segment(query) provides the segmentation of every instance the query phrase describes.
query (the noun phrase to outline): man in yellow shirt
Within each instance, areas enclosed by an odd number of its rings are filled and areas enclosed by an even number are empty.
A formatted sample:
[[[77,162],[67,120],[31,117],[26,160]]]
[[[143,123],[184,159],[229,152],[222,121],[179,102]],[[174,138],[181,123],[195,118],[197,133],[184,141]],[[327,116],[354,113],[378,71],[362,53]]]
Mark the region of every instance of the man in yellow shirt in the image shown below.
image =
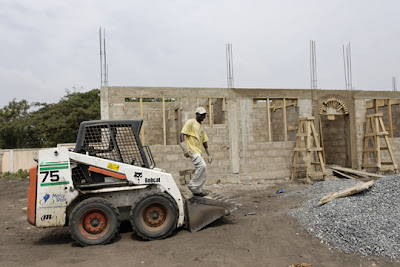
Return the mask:
[[[212,156],[208,147],[207,141],[209,140],[204,127],[202,123],[206,116],[206,110],[202,107],[198,107],[196,110],[196,118],[188,120],[185,124],[181,132],[180,137],[180,145],[184,153],[184,157],[191,158],[195,168],[195,173],[190,181],[188,186],[189,188],[195,196],[205,196],[209,194],[209,191],[201,189],[206,179],[206,164],[202,156],[203,146],[208,156],[208,161],[211,165],[212,160]]]

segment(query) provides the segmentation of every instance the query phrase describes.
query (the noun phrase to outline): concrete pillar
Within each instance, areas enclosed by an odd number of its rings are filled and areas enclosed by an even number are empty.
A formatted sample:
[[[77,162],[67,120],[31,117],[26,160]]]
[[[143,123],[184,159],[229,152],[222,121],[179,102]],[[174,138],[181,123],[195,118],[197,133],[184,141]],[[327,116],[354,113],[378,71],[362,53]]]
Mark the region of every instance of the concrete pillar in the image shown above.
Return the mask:
[[[313,116],[313,110],[312,99],[300,99],[298,100],[299,110],[299,118],[304,117],[309,117]]]
[[[240,100],[240,111],[241,121],[242,143],[242,162],[241,160],[242,166],[243,174],[247,174],[247,160],[248,138],[248,131],[250,126],[251,116],[250,116],[252,104],[252,99],[250,98],[243,98],[241,99]]]
[[[100,90],[100,97],[101,115],[101,119],[103,120],[107,120],[110,118],[109,109],[109,87],[102,86]],[[125,101],[125,100],[126,99],[122,100]]]
[[[233,174],[238,174],[239,172],[240,161],[239,156],[239,140],[238,121],[237,112],[238,114],[238,109],[236,99],[234,101],[230,99],[228,102],[228,118],[229,134],[230,148],[231,170]]]
[[[13,152],[15,151],[11,150],[10,151],[9,166],[9,171],[10,173],[14,173],[14,155],[13,155],[14,153]]]

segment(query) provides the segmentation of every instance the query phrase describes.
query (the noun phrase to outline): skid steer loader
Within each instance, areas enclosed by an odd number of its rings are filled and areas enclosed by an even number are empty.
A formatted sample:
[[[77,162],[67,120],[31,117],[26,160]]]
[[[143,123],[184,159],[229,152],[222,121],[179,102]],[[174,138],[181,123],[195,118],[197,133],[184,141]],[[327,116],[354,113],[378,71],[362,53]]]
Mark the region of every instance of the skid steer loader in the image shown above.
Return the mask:
[[[81,123],[74,151],[62,147],[39,150],[38,165],[30,169],[30,186],[28,190],[28,207],[27,212],[28,222],[37,227],[45,227],[68,226],[73,239],[82,246],[104,244],[110,242],[118,232],[121,220],[130,220],[134,232],[145,241],[169,237],[176,228],[185,227],[194,233],[222,216],[228,215],[238,207],[235,203],[216,194],[212,194],[211,197],[183,197],[171,174],[155,167],[154,159],[148,146],[142,146],[139,134],[143,120],[109,120],[107,121],[89,121]]]

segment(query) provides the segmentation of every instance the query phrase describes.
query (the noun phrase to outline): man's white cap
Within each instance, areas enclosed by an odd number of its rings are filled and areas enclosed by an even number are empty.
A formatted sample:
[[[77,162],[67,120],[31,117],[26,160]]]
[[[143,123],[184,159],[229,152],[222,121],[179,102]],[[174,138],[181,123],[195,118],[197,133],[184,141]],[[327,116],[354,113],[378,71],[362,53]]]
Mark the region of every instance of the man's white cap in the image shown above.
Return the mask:
[[[195,112],[195,113],[202,114],[206,114],[207,113],[206,109],[202,107],[198,107]]]

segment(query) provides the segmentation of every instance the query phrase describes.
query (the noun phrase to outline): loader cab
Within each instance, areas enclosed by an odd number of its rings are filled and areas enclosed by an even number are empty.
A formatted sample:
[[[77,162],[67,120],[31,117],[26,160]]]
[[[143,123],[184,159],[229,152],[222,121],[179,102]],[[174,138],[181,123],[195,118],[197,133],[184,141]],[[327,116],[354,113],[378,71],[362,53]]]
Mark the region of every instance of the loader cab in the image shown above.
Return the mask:
[[[143,121],[141,120],[99,120],[97,121],[86,121],[81,123],[79,130],[74,152],[88,154],[88,155],[120,162],[147,168],[155,168],[155,163],[150,150],[148,146],[142,146],[139,136]]]

